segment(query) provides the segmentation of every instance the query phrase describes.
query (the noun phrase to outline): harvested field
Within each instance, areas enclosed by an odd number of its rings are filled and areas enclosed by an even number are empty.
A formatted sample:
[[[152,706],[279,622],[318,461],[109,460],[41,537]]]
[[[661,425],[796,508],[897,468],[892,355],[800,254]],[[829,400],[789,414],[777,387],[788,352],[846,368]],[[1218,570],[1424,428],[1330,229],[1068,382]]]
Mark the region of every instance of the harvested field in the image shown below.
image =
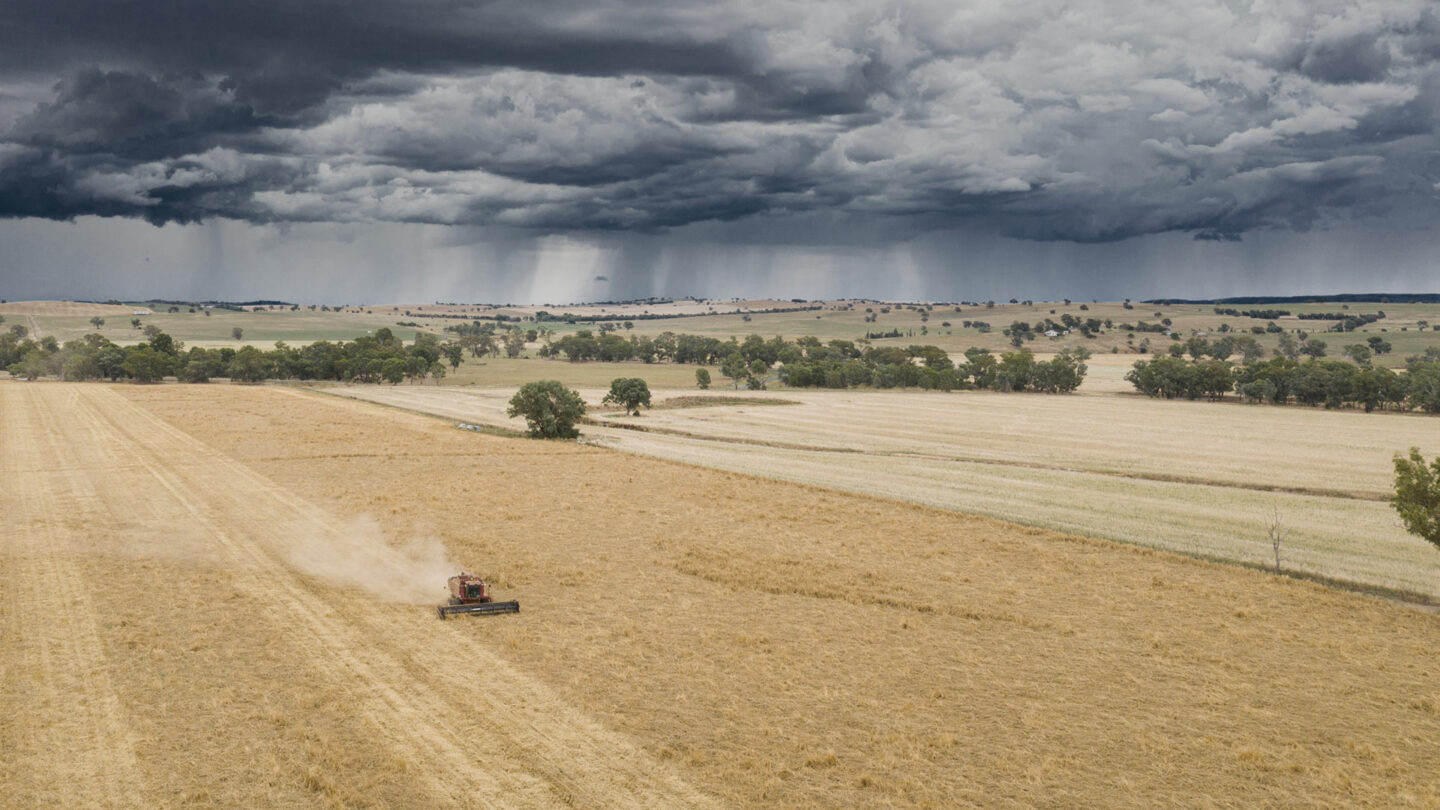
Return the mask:
[[[422,603],[439,592],[451,564],[442,545],[395,549],[374,529],[312,504],[213,447],[173,427],[106,386],[4,386],[4,532],[0,541],[5,615],[1,806],[153,807],[195,803],[223,806],[556,806],[567,804],[650,807],[673,801],[707,803],[671,769],[581,713],[477,639],[474,627],[439,623]]]
[[[638,419],[614,413],[584,430],[584,441],[651,456],[905,500],[1123,542],[1259,565],[1274,563],[1266,529],[1276,513],[1291,533],[1281,551],[1285,568],[1440,598],[1440,557],[1431,546],[1406,533],[1385,500],[1391,484],[1391,454],[1418,444],[1430,455],[1440,451],[1440,430],[1434,417],[1150,399],[1109,395],[1059,397],[987,393],[827,392],[785,390],[773,396],[801,403],[791,407],[656,408]],[[408,387],[335,387],[329,391],[467,422],[484,422],[523,430],[523,422],[504,417],[510,391]],[[599,403],[603,390],[581,389],[588,402]]]
[[[1440,684],[1430,659],[1440,639],[1436,616],[1291,580],[910,505],[557,443],[497,438],[455,430],[431,418],[276,387],[7,384],[0,385],[4,525],[0,532],[0,749],[0,805],[153,806],[898,806],[1436,806],[1440,790]],[[524,607],[516,616],[439,623],[423,602],[445,564],[481,570]]]

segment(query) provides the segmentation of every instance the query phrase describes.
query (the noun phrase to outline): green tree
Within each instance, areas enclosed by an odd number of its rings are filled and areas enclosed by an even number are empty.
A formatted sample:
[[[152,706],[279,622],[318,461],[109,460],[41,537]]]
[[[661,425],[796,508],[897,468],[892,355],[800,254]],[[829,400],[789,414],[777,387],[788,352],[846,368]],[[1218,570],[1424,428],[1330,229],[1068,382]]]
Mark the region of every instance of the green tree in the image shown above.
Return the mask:
[[[1342,350],[1344,355],[1350,357],[1358,366],[1367,366],[1371,363],[1372,351],[1369,345],[1363,344],[1346,345]]]
[[[578,435],[575,424],[585,413],[585,404],[578,393],[555,380],[544,380],[524,384],[510,400],[507,415],[511,417],[522,416],[526,421],[529,434],[536,438],[572,438]]]
[[[237,326],[232,328],[231,333],[234,340],[239,341],[243,339],[244,332],[242,327]]]
[[[269,364],[266,359],[264,352],[252,346],[246,346],[238,350],[230,363],[228,373],[230,378],[234,381],[253,383],[261,382],[269,376]]]
[[[173,358],[146,345],[139,345],[126,352],[126,357],[121,367],[123,371],[139,382],[144,383],[158,382],[172,372]]]
[[[408,367],[406,361],[396,357],[389,357],[380,362],[380,377],[385,381],[393,385],[397,385],[404,380]]]
[[[707,369],[702,368],[696,370],[695,374],[697,386],[703,390],[708,390],[711,384],[711,375]]]
[[[639,415],[642,403],[646,408],[651,407],[651,393],[645,380],[638,378],[617,378],[612,381],[610,390],[602,400],[602,404],[615,404],[622,405],[625,409],[627,414]]]
[[[729,355],[723,360],[721,368],[721,373],[725,376],[732,379],[733,383],[733,387],[738,388],[738,382],[739,378],[746,376],[748,372],[748,366],[744,357],[737,352]]]
[[[1280,356],[1293,362],[1297,360],[1300,354],[1300,344],[1296,337],[1290,333],[1286,332],[1281,334],[1277,348],[1275,352],[1277,356]]]
[[[8,371],[14,377],[22,377],[28,380],[33,381],[45,375],[47,368],[46,357],[44,353],[37,349],[32,349],[24,354],[21,359],[9,366]]]
[[[452,342],[444,344],[441,348],[442,353],[451,366],[452,370],[456,370],[463,360],[463,355],[464,347],[459,343]]]
[[[105,318],[97,316],[91,318],[90,322],[93,328],[97,330],[101,329],[105,323]]]
[[[517,328],[507,333],[503,339],[503,342],[507,357],[512,358],[518,358],[523,351],[526,342],[524,333]]]
[[[1399,514],[1408,531],[1435,545],[1440,548],[1440,456],[1428,465],[1417,447],[1412,447],[1407,458],[1397,453],[1394,457],[1395,477],[1395,494],[1391,500],[1391,505]]]

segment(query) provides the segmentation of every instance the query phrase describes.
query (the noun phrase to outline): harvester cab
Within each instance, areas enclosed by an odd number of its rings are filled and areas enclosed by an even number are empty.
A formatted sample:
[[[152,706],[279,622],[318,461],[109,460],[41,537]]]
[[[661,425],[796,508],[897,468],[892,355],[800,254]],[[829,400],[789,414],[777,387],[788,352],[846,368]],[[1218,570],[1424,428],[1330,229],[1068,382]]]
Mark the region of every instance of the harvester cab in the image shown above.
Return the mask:
[[[447,604],[437,606],[437,614],[442,621],[452,614],[485,614],[516,613],[520,611],[518,601],[498,602],[493,601],[489,585],[480,577],[463,572],[448,579],[449,600]]]

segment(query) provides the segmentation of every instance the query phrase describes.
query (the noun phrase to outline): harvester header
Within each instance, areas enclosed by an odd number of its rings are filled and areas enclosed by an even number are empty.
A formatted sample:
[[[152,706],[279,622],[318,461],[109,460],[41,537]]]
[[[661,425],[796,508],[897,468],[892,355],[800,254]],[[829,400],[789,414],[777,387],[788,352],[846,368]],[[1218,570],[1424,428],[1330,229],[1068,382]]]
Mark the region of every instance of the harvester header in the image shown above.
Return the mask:
[[[436,606],[437,614],[442,621],[452,614],[486,614],[519,613],[518,601],[497,602],[493,601],[489,585],[480,577],[463,572],[458,575],[449,578],[447,585],[449,592],[449,598],[447,604]]]

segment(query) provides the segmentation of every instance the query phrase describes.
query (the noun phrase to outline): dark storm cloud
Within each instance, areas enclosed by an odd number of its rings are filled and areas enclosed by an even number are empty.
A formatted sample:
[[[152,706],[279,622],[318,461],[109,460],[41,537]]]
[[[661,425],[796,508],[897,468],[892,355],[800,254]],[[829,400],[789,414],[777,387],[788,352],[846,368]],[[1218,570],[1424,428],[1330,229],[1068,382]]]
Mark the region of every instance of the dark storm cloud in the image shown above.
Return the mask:
[[[881,218],[938,228],[967,227],[1028,239],[1104,242],[1176,230],[1203,240],[1234,240],[1258,229],[1306,230],[1404,205],[1434,210],[1435,180],[1416,181],[1437,149],[1440,17],[1423,2],[1388,0],[1255,10],[1221,3],[949,3],[938,0],[742,3],[357,1],[154,4],[19,0],[0,10],[0,72],[17,86],[48,78],[52,91],[30,99],[0,139],[0,216],[131,216],[158,223],[224,217],[257,222],[393,222],[650,232],[696,223],[829,212],[859,222]]]

